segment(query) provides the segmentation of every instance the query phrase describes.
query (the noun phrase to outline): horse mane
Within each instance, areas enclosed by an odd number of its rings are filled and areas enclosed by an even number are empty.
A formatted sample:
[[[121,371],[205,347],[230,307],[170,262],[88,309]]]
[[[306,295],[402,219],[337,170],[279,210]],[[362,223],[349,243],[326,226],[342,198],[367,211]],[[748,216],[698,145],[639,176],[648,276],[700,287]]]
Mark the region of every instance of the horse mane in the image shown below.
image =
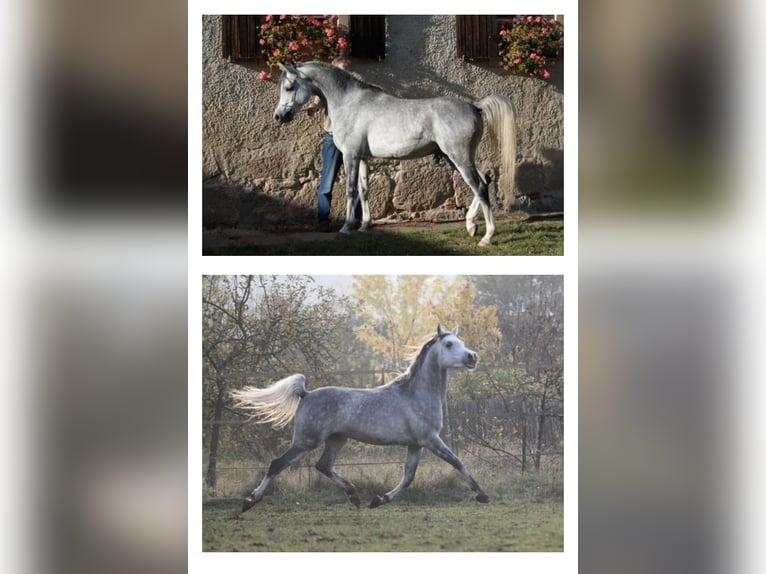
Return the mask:
[[[340,68],[329,63],[317,61],[310,61],[298,64],[296,68],[302,68],[307,66],[319,68],[325,73],[333,76],[338,86],[345,90],[352,84],[356,84],[366,89],[384,92],[383,88],[365,81],[357,74]]]
[[[428,339],[420,348],[411,355],[411,362],[407,369],[386,385],[392,385],[403,386],[407,385],[416,377],[423,365],[426,356],[431,347],[437,342],[450,333],[442,333],[441,335],[437,334]]]

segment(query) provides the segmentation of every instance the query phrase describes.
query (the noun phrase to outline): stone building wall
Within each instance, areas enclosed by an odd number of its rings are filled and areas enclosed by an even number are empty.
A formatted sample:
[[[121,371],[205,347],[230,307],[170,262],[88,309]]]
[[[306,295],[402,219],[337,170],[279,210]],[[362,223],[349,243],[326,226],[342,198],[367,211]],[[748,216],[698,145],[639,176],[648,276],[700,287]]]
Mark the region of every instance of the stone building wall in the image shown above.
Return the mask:
[[[205,227],[314,222],[316,215],[316,195],[321,169],[320,146],[323,132],[321,114],[311,117],[301,112],[292,123],[279,127],[272,117],[278,98],[276,82],[257,80],[258,66],[231,62],[221,56],[221,16],[204,16],[203,21],[203,87],[202,91],[203,137],[203,215]],[[354,61],[350,71],[396,95],[410,97],[452,96],[474,101],[493,93],[509,96],[517,110],[517,181],[513,191],[498,177],[497,160],[490,155],[485,136],[476,159],[480,169],[491,173],[493,183],[490,192],[497,209],[563,210],[563,63],[557,64],[549,81],[509,75],[500,68],[463,62],[456,57],[455,16],[387,16],[387,54],[383,62]],[[473,194],[447,162],[428,158],[400,161],[371,160],[369,184],[373,218],[435,216],[434,208],[441,206],[461,208],[470,204]],[[334,191],[333,218],[343,220],[345,206],[343,169]]]

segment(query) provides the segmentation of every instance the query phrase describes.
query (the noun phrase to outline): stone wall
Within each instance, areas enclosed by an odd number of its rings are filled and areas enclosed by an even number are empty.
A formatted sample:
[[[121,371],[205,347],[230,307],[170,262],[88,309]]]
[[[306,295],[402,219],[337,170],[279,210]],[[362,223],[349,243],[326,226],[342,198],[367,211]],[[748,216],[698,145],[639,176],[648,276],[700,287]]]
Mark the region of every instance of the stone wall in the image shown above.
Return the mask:
[[[301,112],[292,123],[279,127],[272,117],[278,98],[276,82],[256,79],[257,66],[233,63],[221,57],[221,16],[204,16],[203,21],[203,215],[205,227],[249,226],[273,223],[306,223],[315,221],[316,195],[321,169],[320,147],[322,136],[321,113],[312,118]],[[497,209],[563,210],[563,63],[558,64],[550,81],[512,76],[498,68],[464,62],[456,58],[455,16],[404,16],[387,16],[387,56],[382,62],[354,61],[351,70],[396,95],[410,97],[447,95],[473,101],[495,92],[508,96],[517,109],[517,179],[515,189],[509,190],[498,177],[497,160],[490,156],[486,134],[478,152],[477,165],[492,176],[491,194]],[[469,205],[474,195],[446,160],[436,163],[432,157],[405,161],[371,160],[369,184],[373,218],[419,216],[439,206],[456,209]],[[343,170],[334,190],[333,218],[343,220],[345,205]]]

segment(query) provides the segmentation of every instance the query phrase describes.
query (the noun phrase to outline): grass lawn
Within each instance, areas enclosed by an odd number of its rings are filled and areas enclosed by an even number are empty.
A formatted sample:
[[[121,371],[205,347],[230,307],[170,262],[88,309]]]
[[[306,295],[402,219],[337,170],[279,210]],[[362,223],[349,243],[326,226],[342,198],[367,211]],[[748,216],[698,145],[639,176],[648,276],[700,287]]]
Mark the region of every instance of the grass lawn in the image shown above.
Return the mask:
[[[241,499],[203,507],[203,550],[218,552],[375,552],[380,551],[403,552],[563,552],[563,496],[560,488],[538,482],[504,481],[505,486],[489,483],[490,504],[481,504],[473,500],[473,495],[456,476],[443,481],[422,480],[403,492],[391,503],[372,510],[367,505],[372,496],[383,487],[375,481],[357,484],[364,505],[358,509],[348,502],[345,495],[327,481],[311,488],[278,487],[269,491],[264,499],[249,511],[241,513]]]
[[[481,223],[476,237],[470,237],[462,225],[446,224],[433,224],[425,228],[410,229],[387,226],[377,227],[367,234],[353,233],[349,238],[342,238],[335,234],[306,233],[303,239],[300,234],[283,234],[281,238],[276,234],[248,235],[246,231],[229,233],[226,240],[212,241],[212,233],[203,240],[203,255],[563,255],[564,217],[560,216],[517,216],[498,222],[492,245],[487,248],[478,247],[478,243],[484,228]]]
[[[307,502],[265,500],[246,513],[240,514],[239,504],[206,509],[204,514],[203,551],[244,552],[310,551],[317,552],[342,551],[366,552],[385,551],[439,551],[462,552],[470,551],[493,552],[515,551],[534,552],[563,550],[563,524],[561,504],[502,501],[480,504],[469,499],[464,502],[422,505],[400,501],[375,509],[364,508],[358,509],[343,501],[330,505]]]

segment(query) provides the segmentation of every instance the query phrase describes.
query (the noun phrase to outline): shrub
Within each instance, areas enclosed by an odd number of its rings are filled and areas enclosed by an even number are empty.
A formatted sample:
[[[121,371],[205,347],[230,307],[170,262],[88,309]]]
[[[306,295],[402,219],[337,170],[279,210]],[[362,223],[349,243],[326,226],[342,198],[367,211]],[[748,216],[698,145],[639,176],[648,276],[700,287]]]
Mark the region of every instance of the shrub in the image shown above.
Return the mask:
[[[563,24],[553,19],[548,19],[541,16],[525,16],[516,16],[507,26],[504,22],[500,28],[499,54],[504,68],[518,74],[550,78],[550,73],[546,67],[548,58],[555,58],[559,56],[563,45]]]
[[[267,64],[271,69],[280,64],[294,64],[301,61],[310,60],[331,61],[349,48],[348,41],[339,28],[337,15],[326,16],[322,19],[312,16],[267,15],[259,31],[259,42],[265,54]],[[257,75],[262,80],[267,80],[271,77],[269,72],[263,71]]]

